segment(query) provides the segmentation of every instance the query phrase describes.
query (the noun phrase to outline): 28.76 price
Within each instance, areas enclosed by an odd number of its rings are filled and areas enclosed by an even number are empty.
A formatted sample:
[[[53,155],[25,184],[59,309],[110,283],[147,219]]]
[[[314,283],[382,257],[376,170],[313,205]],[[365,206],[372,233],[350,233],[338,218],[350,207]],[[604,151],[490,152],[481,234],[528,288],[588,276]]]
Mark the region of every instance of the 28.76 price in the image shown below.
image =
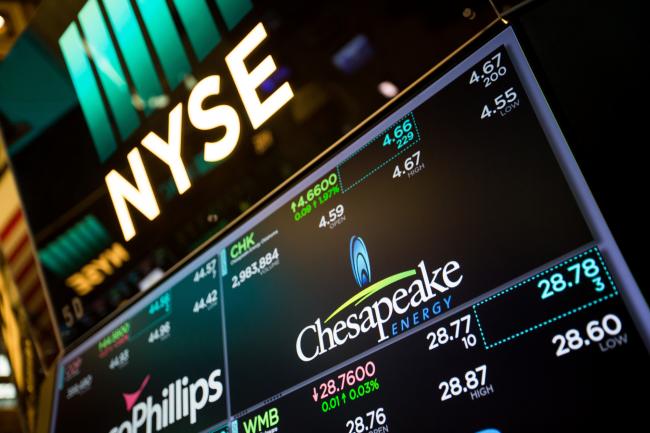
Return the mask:
[[[374,431],[380,427],[385,425],[387,421],[387,417],[384,412],[384,408],[380,407],[375,410],[372,410],[366,413],[365,416],[359,416],[346,422],[346,427],[349,429],[347,433],[361,433]]]

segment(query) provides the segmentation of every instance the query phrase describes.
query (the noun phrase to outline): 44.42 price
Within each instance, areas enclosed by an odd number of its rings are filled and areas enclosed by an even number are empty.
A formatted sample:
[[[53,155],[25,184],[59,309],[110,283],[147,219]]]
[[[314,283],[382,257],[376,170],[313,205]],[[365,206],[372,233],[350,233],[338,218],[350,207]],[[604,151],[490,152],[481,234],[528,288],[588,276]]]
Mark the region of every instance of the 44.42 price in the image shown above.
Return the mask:
[[[199,313],[205,309],[210,310],[217,305],[218,296],[217,295],[217,290],[213,289],[209,294],[204,297],[202,297],[194,303],[193,309],[193,313]]]

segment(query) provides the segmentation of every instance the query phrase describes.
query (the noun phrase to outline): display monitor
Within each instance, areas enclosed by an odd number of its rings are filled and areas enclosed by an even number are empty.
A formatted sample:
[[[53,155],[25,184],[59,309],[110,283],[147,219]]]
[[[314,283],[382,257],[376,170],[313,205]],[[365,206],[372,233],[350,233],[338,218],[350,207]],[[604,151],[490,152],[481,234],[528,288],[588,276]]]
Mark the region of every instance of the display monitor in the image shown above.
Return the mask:
[[[447,432],[600,431],[604,426],[638,421],[644,415],[630,390],[648,385],[649,312],[647,306],[597,206],[511,28],[460,51],[444,71],[436,70],[338,143],[174,269],[157,287],[139,298],[63,357],[59,364],[51,433],[150,433],[155,432],[322,433]]]

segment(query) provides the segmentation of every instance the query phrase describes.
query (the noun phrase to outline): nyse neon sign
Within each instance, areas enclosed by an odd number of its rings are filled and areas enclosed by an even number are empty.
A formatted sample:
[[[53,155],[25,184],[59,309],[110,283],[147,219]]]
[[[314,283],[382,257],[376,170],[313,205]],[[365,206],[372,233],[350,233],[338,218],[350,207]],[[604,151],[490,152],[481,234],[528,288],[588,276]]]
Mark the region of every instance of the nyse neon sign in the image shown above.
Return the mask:
[[[140,125],[131,94],[118,60],[97,0],[89,0],[79,13],[79,22],[86,38],[81,37],[77,23],[72,23],[60,38],[59,43],[99,156],[103,161],[114,152],[116,146],[100,91],[102,89],[116,123],[120,137],[125,140]],[[183,117],[185,110],[192,126],[203,132],[225,127],[225,134],[217,140],[204,142],[204,160],[212,162],[223,160],[234,151],[239,141],[241,128],[240,116],[232,106],[224,104],[204,108],[205,99],[220,94],[221,76],[214,74],[200,80],[190,92],[187,102],[175,105],[168,114],[167,136],[163,137],[152,131],[141,140],[141,145],[168,167],[179,194],[186,192],[192,185],[181,156]],[[250,70],[244,62],[268,36],[263,23],[259,23],[225,56],[225,62],[253,128],[258,129],[293,97],[293,92],[288,82],[284,82],[268,97],[261,101],[256,90],[278,68],[270,55]],[[104,6],[136,91],[145,100],[162,92],[143,38],[143,32],[138,26],[135,12],[128,0],[104,0]],[[104,177],[125,240],[130,241],[136,234],[128,203],[152,221],[160,215],[160,210],[138,146],[126,155],[135,185],[114,169]],[[190,71],[184,51],[164,0],[135,0],[170,89],[176,87]],[[198,59],[203,60],[219,41],[220,36],[205,0],[174,0],[174,4]],[[237,25],[252,7],[249,0],[215,0],[229,29]],[[97,83],[90,65],[92,59],[102,86]]]

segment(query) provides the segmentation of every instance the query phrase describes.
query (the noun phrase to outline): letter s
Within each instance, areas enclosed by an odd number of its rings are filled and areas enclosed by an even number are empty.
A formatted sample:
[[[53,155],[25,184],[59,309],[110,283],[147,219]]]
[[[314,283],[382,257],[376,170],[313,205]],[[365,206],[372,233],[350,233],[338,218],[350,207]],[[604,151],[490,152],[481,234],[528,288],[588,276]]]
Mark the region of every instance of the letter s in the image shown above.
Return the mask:
[[[216,391],[212,394],[210,394],[208,401],[212,403],[220,399],[222,395],[223,391],[223,386],[221,382],[217,380],[221,375],[221,370],[216,368],[210,375],[208,379],[208,385],[211,390]]]
[[[222,139],[215,142],[205,142],[204,160],[214,162],[224,159],[232,153],[237,145],[240,134],[240,122],[236,111],[230,105],[220,105],[204,110],[202,105],[206,98],[213,95],[218,95],[220,91],[220,77],[216,75],[206,77],[195,86],[190,95],[188,101],[188,116],[193,126],[200,130],[206,131],[222,126],[226,128],[226,132]]]

